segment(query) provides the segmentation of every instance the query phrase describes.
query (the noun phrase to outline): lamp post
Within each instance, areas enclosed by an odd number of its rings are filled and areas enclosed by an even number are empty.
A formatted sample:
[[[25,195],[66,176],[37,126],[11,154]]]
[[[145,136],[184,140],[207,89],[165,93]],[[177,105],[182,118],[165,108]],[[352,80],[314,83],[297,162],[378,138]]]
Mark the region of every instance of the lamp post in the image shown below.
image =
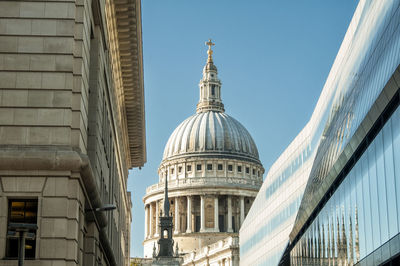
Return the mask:
[[[94,212],[109,211],[115,210],[117,207],[113,204],[106,204],[101,207],[100,207],[93,209],[85,209],[85,212],[89,212],[94,211]]]
[[[38,228],[36,224],[16,223],[10,223],[8,227],[7,237],[10,238],[18,238],[18,266],[23,266],[24,262],[25,252],[25,240],[28,239],[33,240],[35,237],[35,233],[28,232],[31,230],[37,230]]]

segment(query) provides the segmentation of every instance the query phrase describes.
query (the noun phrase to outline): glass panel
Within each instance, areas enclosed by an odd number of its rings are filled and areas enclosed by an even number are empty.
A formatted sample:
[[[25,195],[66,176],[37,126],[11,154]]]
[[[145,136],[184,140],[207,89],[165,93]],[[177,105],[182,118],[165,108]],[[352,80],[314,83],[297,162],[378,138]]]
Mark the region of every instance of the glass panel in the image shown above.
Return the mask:
[[[388,218],[387,207],[387,202],[385,172],[384,166],[383,147],[383,132],[380,132],[375,139],[376,147],[376,158],[377,180],[377,187],[378,195],[379,209],[380,229],[381,244],[389,240]]]
[[[367,151],[368,157],[369,171],[369,185],[371,201],[370,200],[371,206],[371,218],[365,218],[371,220],[372,229],[373,237],[373,250],[379,247],[381,242],[380,237],[380,229],[379,204],[378,206],[379,200],[377,190],[377,180],[376,173],[375,148],[375,142],[370,144],[370,145]]]
[[[383,129],[383,141],[385,176],[387,187],[388,212],[389,230],[389,238],[391,238],[397,234],[398,230],[398,224],[397,219],[398,215],[396,199],[396,185],[394,173],[393,149],[392,142],[392,131],[391,120],[389,120]]]
[[[399,209],[400,205],[400,153],[400,121],[399,117],[400,109],[397,109],[395,113],[392,116],[392,126],[393,148],[394,173],[396,184],[396,190],[397,206]],[[400,222],[400,213],[398,208],[398,225]]]
[[[368,166],[368,160],[367,155],[368,154],[364,153],[361,160],[361,164],[362,186],[363,199],[364,209],[364,217],[360,217],[360,219],[363,218],[365,222],[365,227],[366,247],[366,254],[368,254],[373,251],[373,239],[371,219],[371,201],[369,185]]]
[[[356,241],[358,240],[360,251],[360,256],[361,258],[365,256],[367,251],[366,250],[366,243],[365,222],[364,215],[363,196],[362,183],[361,164],[357,164],[356,167],[356,185],[357,189],[356,193],[357,197],[356,216],[355,218],[356,220]]]

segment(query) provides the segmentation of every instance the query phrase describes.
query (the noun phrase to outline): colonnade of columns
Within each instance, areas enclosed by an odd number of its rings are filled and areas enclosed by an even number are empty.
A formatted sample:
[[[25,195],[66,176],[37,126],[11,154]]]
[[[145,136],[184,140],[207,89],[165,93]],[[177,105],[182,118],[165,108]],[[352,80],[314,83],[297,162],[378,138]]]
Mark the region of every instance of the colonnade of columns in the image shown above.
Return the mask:
[[[200,221],[193,220],[194,206],[194,200],[196,196],[187,196],[171,198],[169,199],[174,201],[174,214],[173,212],[174,220],[174,234],[187,233],[191,233],[195,231],[204,232],[220,232],[219,218],[220,214],[219,206],[220,204],[218,196],[204,195],[200,195],[200,205]],[[159,207],[161,200],[144,205],[145,207],[145,239],[159,236],[159,218],[160,212]],[[223,229],[224,232],[234,232],[233,219],[233,198],[240,201],[238,203],[239,213],[234,213],[239,216],[238,218],[239,226],[243,223],[245,216],[245,197],[226,196],[226,208],[223,214],[226,219]],[[206,225],[206,198],[213,198],[213,206],[214,210],[213,214],[213,222],[214,226],[208,227]],[[186,224],[181,225],[182,219],[186,219]],[[200,222],[200,226],[196,223]],[[197,199],[197,205],[198,203],[198,197]]]

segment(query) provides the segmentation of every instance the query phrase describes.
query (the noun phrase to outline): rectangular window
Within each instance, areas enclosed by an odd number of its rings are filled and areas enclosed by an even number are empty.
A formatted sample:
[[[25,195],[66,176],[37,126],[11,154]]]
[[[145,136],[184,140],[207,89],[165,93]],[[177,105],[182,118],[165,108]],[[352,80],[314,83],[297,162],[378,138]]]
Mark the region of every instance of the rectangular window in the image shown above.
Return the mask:
[[[242,172],[242,166],[238,166],[237,169],[238,172]]]
[[[219,171],[223,170],[223,165],[222,164],[218,164],[218,170],[221,170]]]
[[[21,223],[28,224],[37,225],[37,215],[38,203],[37,199],[10,199],[8,206],[8,226],[12,223]],[[6,247],[6,258],[18,258],[18,238],[7,238]],[[25,246],[25,258],[35,258],[36,243],[36,239],[26,239]],[[32,230],[28,232],[36,234],[36,230]]]
[[[181,173],[182,171],[182,167],[180,165],[178,168],[178,172]]]
[[[192,171],[192,169],[191,165],[187,165],[187,171],[190,172]]]
[[[228,171],[232,172],[233,170],[233,166],[232,165],[228,165]]]
[[[211,93],[213,97],[215,94],[215,85],[212,85],[211,89]]]
[[[250,172],[250,168],[248,167],[246,167],[246,174],[249,174]]]
[[[212,164],[207,164],[207,170],[212,170]]]
[[[252,172],[253,175],[255,175],[255,169],[253,169]]]
[[[174,168],[172,168],[170,170],[172,175],[173,173],[174,175]]]
[[[202,165],[201,164],[197,164],[196,169],[198,170],[196,171],[201,171],[202,169]]]

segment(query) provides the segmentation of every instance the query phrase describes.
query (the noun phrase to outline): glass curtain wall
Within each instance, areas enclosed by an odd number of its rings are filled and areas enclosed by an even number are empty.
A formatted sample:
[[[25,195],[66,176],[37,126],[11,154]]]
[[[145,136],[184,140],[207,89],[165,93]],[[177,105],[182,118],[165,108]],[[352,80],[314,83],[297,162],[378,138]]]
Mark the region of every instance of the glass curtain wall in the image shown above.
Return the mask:
[[[400,116],[400,109],[398,108],[384,126],[323,208],[304,234],[291,251],[291,265],[352,265],[362,260],[369,254],[382,246],[394,237],[400,232]],[[398,253],[398,249],[387,244],[381,255],[373,257],[373,265],[378,265],[383,258],[393,256],[390,252]],[[398,242],[393,244],[398,246]]]

